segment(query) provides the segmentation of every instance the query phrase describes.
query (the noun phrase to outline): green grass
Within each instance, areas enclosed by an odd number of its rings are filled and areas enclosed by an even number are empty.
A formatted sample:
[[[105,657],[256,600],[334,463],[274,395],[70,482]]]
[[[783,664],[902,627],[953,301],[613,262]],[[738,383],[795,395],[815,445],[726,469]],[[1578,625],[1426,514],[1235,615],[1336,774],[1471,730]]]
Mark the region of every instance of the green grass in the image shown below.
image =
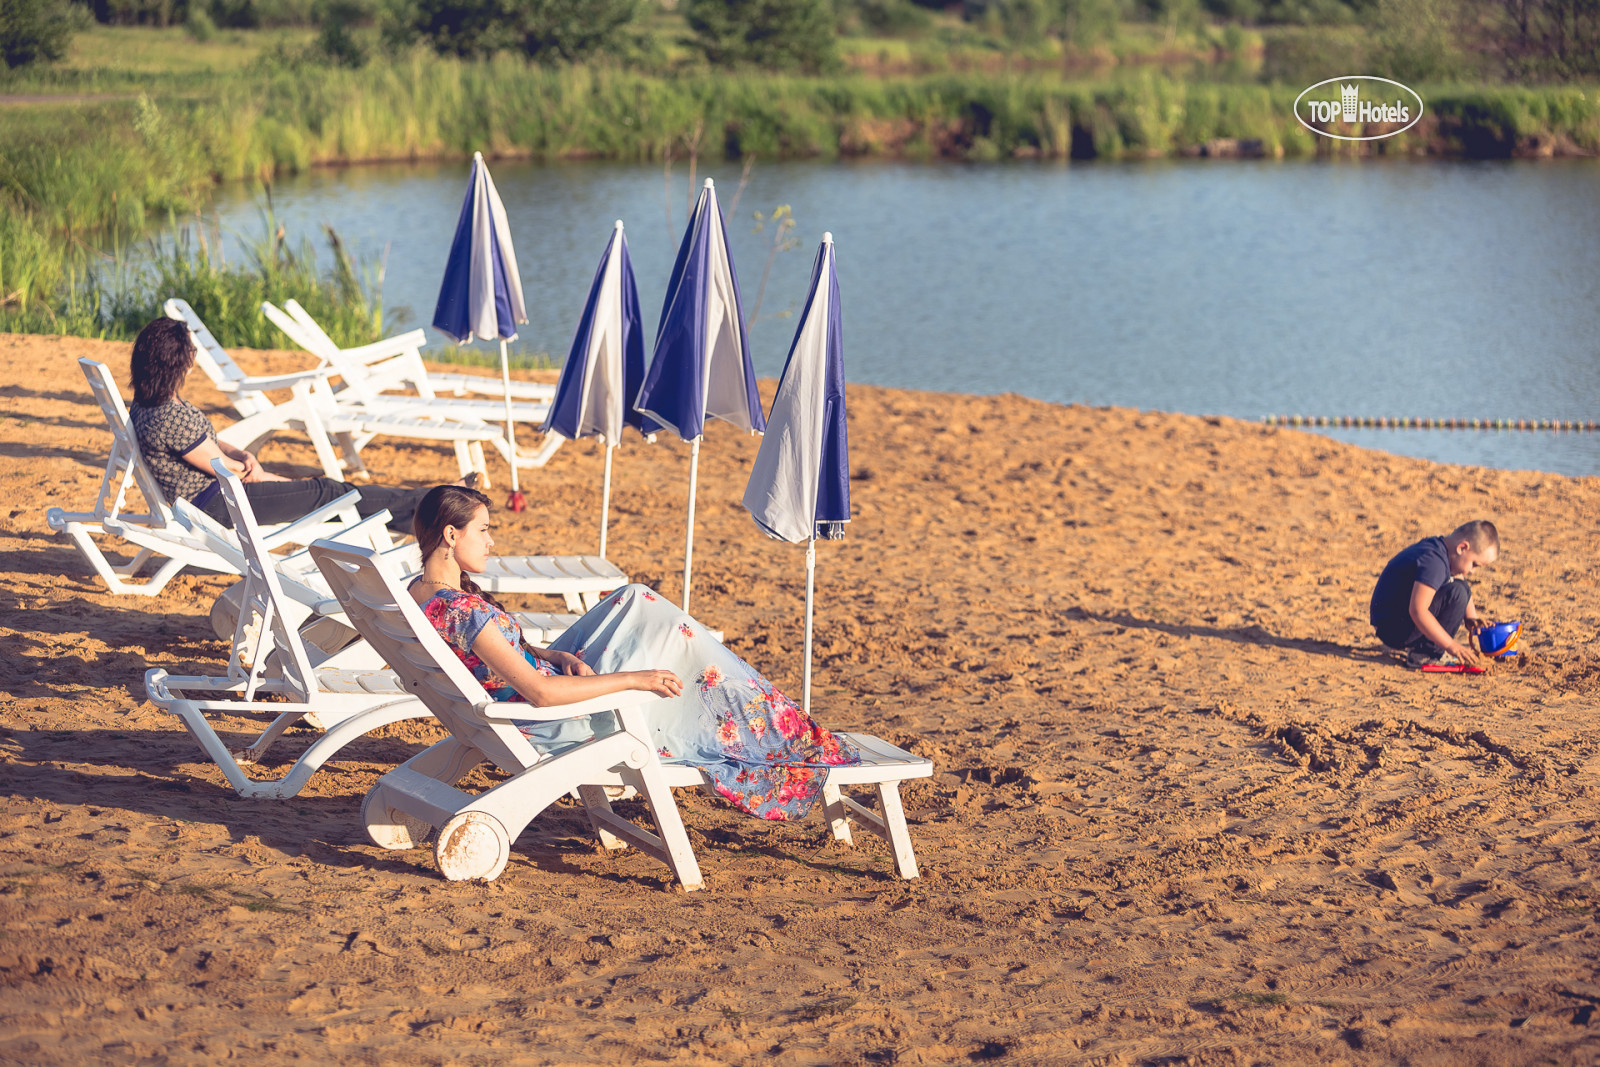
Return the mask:
[[[206,42],[197,41],[179,26],[165,28],[98,26],[76,37],[57,71],[76,76],[158,75],[163,76],[210,75],[247,66],[279,47],[303,47],[313,40],[317,31],[307,28],[251,30],[220,30]]]

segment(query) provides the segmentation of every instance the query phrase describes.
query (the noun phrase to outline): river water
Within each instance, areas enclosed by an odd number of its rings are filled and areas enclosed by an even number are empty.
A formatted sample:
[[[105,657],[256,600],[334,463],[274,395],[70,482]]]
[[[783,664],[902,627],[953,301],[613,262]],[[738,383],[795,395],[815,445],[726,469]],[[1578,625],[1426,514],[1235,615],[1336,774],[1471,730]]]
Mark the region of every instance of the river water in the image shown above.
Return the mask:
[[[816,246],[825,229],[836,237],[849,380],[893,386],[974,393],[1016,392],[1047,400],[1257,418],[1268,413],[1600,420],[1600,166],[1592,162],[1190,162],[1100,165],[1064,164],[938,165],[794,163],[756,165],[733,210],[740,168],[723,162],[698,174],[717,179],[747,312],[752,314],[770,254],[772,226],[757,232],[753,212],[791,205],[800,247],[775,254],[751,338],[757,374],[777,375],[787,352]],[[648,331],[652,334],[690,197],[687,167],[586,164],[543,165],[504,161],[491,167],[510,219],[531,321],[520,336],[525,349],[564,356],[614,219],[625,221]],[[368,166],[316,171],[276,183],[272,203],[293,239],[330,223],[363,257],[386,263],[383,290],[389,329],[428,322],[466,184],[467,163]],[[1600,475],[1600,433],[1329,430],[1330,437],[1438,461]],[[262,233],[260,190],[224,188],[215,205],[222,229],[254,238]]]

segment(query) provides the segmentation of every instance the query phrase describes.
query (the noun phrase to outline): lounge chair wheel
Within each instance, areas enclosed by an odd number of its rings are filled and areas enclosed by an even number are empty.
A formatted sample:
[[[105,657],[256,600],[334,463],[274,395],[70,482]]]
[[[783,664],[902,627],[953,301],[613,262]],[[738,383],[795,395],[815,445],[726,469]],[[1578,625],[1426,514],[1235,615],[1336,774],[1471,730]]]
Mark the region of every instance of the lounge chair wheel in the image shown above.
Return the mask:
[[[508,861],[511,841],[509,835],[499,820],[485,813],[469,811],[455,816],[441,828],[435,851],[437,863],[442,874],[451,881],[475,879],[492,880],[503,871]]]
[[[400,850],[418,847],[424,843],[432,829],[429,824],[374,800],[374,795],[370,792],[362,803],[362,820],[373,843],[385,849]]]

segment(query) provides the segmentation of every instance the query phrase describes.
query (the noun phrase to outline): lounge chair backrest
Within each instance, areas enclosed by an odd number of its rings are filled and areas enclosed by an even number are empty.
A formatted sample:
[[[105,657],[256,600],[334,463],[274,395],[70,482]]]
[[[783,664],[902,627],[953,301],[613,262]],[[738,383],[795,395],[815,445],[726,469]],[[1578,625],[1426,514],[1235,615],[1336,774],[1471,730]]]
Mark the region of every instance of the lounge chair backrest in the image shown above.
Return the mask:
[[[336,343],[296,299],[289,298],[281,311],[264,302],[262,311],[300,346],[328,362],[359,398],[366,402],[388,390],[412,387],[422,398],[433,399],[435,395],[419,351],[427,338],[420,329],[385,339],[381,342],[347,351]]]
[[[154,527],[165,527],[171,518],[163,493],[143,460],[138,447],[137,436],[127,410],[108,367],[104,364],[88,358],[80,358],[78,362],[101,409],[113,438],[113,444],[94,507],[93,516],[98,521],[110,520],[138,521]],[[130,483],[136,484],[145,498],[150,514],[143,516],[121,516]]]
[[[344,357],[342,352],[320,328],[310,329],[269,302],[261,303],[261,312],[294,343],[316,357],[342,379],[345,387],[353,397],[364,403],[370,403],[378,394],[368,386],[366,371],[355,361]]]
[[[284,311],[285,315],[308,340],[309,344],[317,347],[307,349],[319,353],[323,350],[336,351],[339,347],[314,318],[292,297],[285,301]]]
[[[243,554],[243,593],[228,666],[229,681],[246,683],[244,698],[253,701],[256,689],[267,676],[269,652],[275,651],[274,664],[295,700],[306,702],[316,690],[316,679],[305,647],[289,620],[288,605],[272,555],[267,547],[240,478],[219,458],[211,462],[219,480],[219,488],[234,523],[234,532]]]
[[[249,377],[217,341],[200,318],[182,298],[170,298],[162,305],[167,316],[185,323],[188,327],[195,345],[197,364],[214,384],[220,388],[226,383],[236,383]],[[270,410],[273,406],[271,400],[260,393],[235,390],[223,390],[242,419]]]
[[[438,634],[409,593],[397,581],[387,563],[376,550],[318,540],[309,549],[352,625],[400,677],[407,691],[417,696],[457,739],[472,746],[506,772],[517,773],[537,762],[540,756],[516,728],[505,722],[488,722],[476,708],[491,701],[483,687]]]

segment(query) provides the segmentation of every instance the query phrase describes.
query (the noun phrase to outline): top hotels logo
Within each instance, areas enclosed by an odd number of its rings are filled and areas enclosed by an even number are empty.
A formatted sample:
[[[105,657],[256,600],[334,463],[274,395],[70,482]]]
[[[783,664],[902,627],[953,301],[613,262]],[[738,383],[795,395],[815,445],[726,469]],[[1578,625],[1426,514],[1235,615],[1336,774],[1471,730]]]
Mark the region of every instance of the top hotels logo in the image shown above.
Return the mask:
[[[1320,136],[1347,141],[1372,141],[1394,136],[1410,128],[1421,118],[1424,108],[1420,95],[1402,83],[1374,76],[1346,75],[1316,83],[1305,90],[1295,99],[1294,115],[1303,127]],[[1360,129],[1346,130],[1333,128],[1335,124],[1359,125]]]

